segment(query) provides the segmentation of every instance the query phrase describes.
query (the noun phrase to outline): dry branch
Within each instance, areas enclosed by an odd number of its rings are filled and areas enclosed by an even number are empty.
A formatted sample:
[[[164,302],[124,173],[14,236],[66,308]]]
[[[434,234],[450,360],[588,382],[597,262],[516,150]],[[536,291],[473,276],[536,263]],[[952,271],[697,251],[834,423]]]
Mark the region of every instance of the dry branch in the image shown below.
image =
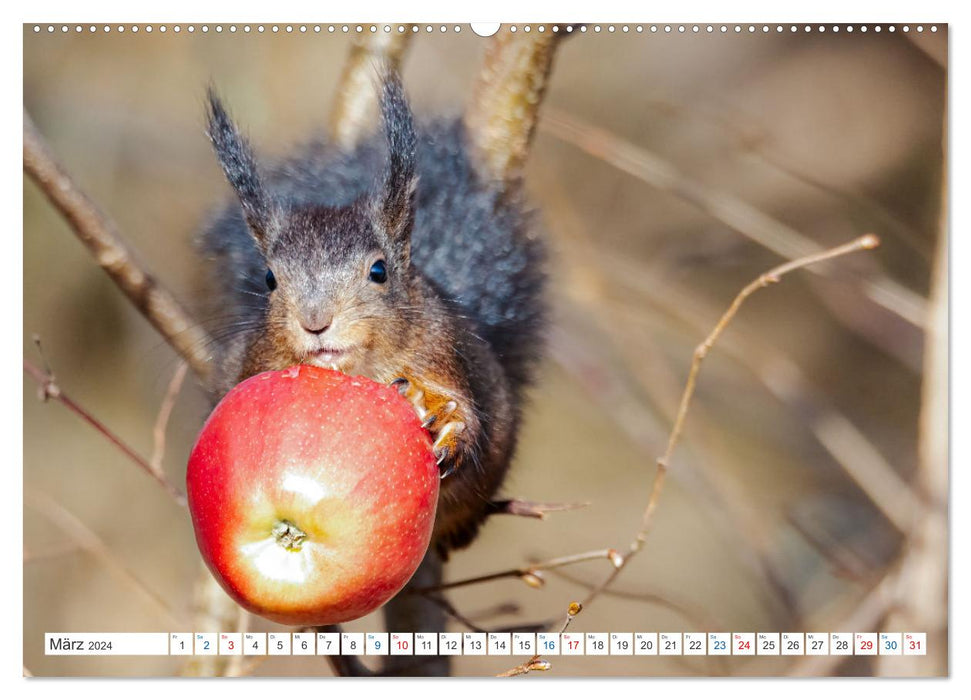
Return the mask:
[[[540,125],[541,129],[635,177],[663,191],[668,192],[684,200],[783,258],[791,261],[819,254],[823,249],[816,242],[738,198],[715,190],[683,174],[673,165],[646,149],[626,141],[608,131],[586,123],[562,112],[548,111]],[[926,315],[926,300],[885,275],[879,275],[863,283],[864,292],[870,300],[917,327],[922,329]]]
[[[498,674],[497,677],[513,677],[527,674],[533,671],[546,671],[552,668],[551,663],[543,659],[540,654],[535,654],[525,662],[503,672]],[[575,602],[571,602],[568,607],[567,616],[559,632],[561,634],[566,631],[572,621],[582,610],[582,604]]]
[[[161,471],[156,469],[88,411],[63,392],[50,372],[45,372],[28,361],[24,360],[24,371],[40,386],[40,398],[44,400],[53,399],[59,402],[94,428],[115,447],[162,486],[178,505],[186,506],[186,495],[168,480]]]
[[[805,414],[813,435],[848,475],[899,530],[906,532],[919,505],[913,491],[860,428],[842,412],[819,395],[796,363],[780,352],[756,343],[747,342],[743,335],[737,343],[723,343],[723,348],[735,360],[750,370],[775,397]],[[711,314],[703,309],[671,281],[634,265],[623,256],[599,251],[584,251],[589,255],[583,259],[601,261],[600,267],[617,271],[613,278],[625,286],[625,298],[628,291],[638,293],[641,298],[628,302],[611,299],[609,306],[604,305],[607,313],[614,309],[625,312],[623,317],[606,328],[631,329],[643,314],[643,303],[655,303],[661,311],[694,328],[700,327]],[[596,266],[587,264],[588,275],[601,284]],[[652,374],[650,382],[640,382],[648,389],[658,384],[656,374]],[[665,295],[657,295],[656,290],[663,286]]]
[[[516,499],[509,499],[489,502],[488,514],[504,514],[541,519],[545,519],[549,513],[580,509],[589,506],[588,502],[555,503],[549,502],[535,502]]]
[[[871,233],[849,243],[818,253],[800,258],[776,267],[754,280],[741,290],[710,333],[694,351],[692,363],[665,452],[657,461],[657,468],[640,527],[626,553],[620,559],[614,570],[595,588],[589,593],[582,604],[587,605],[612,583],[634,555],[641,550],[652,525],[672,456],[681,436],[694,393],[698,375],[704,360],[745,301],[755,292],[781,280],[784,275],[801,268],[861,250],[872,249],[879,245],[879,239]]]
[[[885,622],[885,630],[922,630],[927,636],[927,656],[880,657],[877,668],[879,674],[894,676],[947,675],[949,670],[948,625],[949,547],[948,526],[949,460],[949,385],[949,338],[948,315],[949,263],[948,250],[947,173],[945,160],[942,178],[937,247],[934,266],[930,309],[925,344],[921,410],[919,420],[919,468],[914,482],[924,506],[914,520],[902,551],[899,579],[894,591],[897,606]]]
[[[554,33],[552,25],[546,34],[514,34],[503,28],[492,40],[464,116],[466,131],[481,174],[487,180],[509,182],[519,177],[526,160],[558,43],[564,34],[560,25]]]
[[[352,48],[346,60],[331,112],[329,128],[332,139],[340,147],[345,150],[353,148],[375,121],[378,113],[376,82],[379,72],[384,66],[400,72],[400,65],[412,32],[407,31],[402,33],[386,32],[356,35],[352,42]]]
[[[142,314],[160,333],[201,379],[205,380],[210,370],[207,349],[210,344],[208,336],[192,319],[180,303],[137,262],[133,253],[122,240],[114,223],[76,185],[61,164],[57,161],[25,110],[23,158],[24,170],[34,181],[53,206],[63,215],[79,239],[88,249],[102,268]]]
[[[525,567],[518,567],[451,582],[444,583],[432,586],[416,587],[410,589],[413,594],[427,594],[507,578],[518,578],[531,587],[538,588],[544,585],[543,572],[587,561],[607,559],[615,567],[619,566],[621,562],[620,554],[615,549],[602,549],[577,554],[569,555],[535,563]]]
[[[188,366],[184,361],[180,361],[167,388],[165,395],[159,409],[153,430],[153,451],[149,463],[154,472],[164,478],[162,466],[165,451],[167,426],[171,413],[185,378]]]

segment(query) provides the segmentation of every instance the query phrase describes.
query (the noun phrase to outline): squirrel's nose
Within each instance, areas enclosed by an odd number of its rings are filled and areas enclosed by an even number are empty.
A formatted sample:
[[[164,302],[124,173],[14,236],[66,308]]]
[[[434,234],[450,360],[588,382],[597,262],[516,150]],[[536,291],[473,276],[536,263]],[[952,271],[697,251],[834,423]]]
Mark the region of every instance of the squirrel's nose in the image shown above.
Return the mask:
[[[328,329],[330,324],[329,323],[320,327],[314,328],[304,325],[303,329],[307,332],[314,335],[319,335],[323,333]]]
[[[301,327],[308,333],[314,335],[320,335],[327,331],[332,324],[333,315],[317,314],[311,315],[301,318]]]

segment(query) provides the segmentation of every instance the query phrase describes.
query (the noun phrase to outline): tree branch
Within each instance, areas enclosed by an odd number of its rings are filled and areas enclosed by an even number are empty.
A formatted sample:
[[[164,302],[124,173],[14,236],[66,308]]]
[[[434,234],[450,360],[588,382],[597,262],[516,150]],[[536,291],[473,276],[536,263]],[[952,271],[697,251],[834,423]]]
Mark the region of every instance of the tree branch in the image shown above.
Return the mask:
[[[516,499],[490,501],[488,508],[489,515],[504,514],[541,519],[545,519],[549,513],[579,509],[588,506],[588,502],[557,503],[549,502],[535,502]]]
[[[569,555],[535,563],[525,567],[513,568],[501,571],[437,585],[410,588],[410,592],[418,594],[426,594],[507,578],[518,578],[533,588],[540,588],[546,583],[540,573],[582,562],[600,559],[607,559],[616,567],[621,564],[622,556],[614,549],[602,549],[577,554]]]
[[[136,261],[133,253],[122,240],[115,225],[76,185],[60,163],[55,158],[28,114],[24,111],[23,169],[34,181],[49,201],[65,218],[79,239],[88,249],[101,267],[136,307],[203,381],[207,378],[210,370],[209,359],[206,353],[210,343],[209,337],[193,320],[181,304]]]
[[[352,48],[346,60],[330,116],[329,127],[332,139],[341,149],[348,150],[353,148],[375,121],[378,113],[377,91],[375,83],[379,68],[385,66],[400,72],[400,65],[411,35],[410,31],[400,33],[394,32],[356,35],[352,42]]]
[[[160,406],[153,430],[153,451],[149,463],[153,471],[159,475],[163,475],[162,461],[165,453],[167,426],[170,416],[185,378],[188,366],[184,361],[180,361],[167,388],[166,394]]]
[[[184,493],[170,482],[160,470],[156,470],[153,466],[130,447],[94,416],[62,391],[52,374],[46,373],[28,361],[24,360],[24,371],[40,386],[40,400],[55,399],[94,428],[121,452],[162,486],[178,505],[186,507],[186,498]]]
[[[497,677],[512,677],[521,675],[525,675],[533,671],[546,671],[552,668],[551,663],[541,658],[541,654],[535,654],[525,662],[508,670],[498,674]],[[571,602],[569,606],[566,618],[559,632],[561,634],[566,631],[572,621],[581,611],[583,607],[581,603]]]
[[[619,555],[620,561],[605,579],[589,593],[582,605],[587,605],[612,583],[631,559],[641,550],[652,525],[672,456],[681,436],[694,393],[698,375],[704,360],[745,301],[755,292],[781,280],[784,275],[807,266],[862,250],[872,249],[879,245],[879,239],[874,235],[868,234],[849,243],[817,253],[798,258],[774,268],[754,280],[741,290],[704,341],[695,349],[691,366],[674,424],[671,431],[665,452],[657,461],[657,467],[640,528],[625,554]]]
[[[464,121],[470,144],[476,155],[476,164],[483,179],[506,182],[519,178],[526,160],[551,70],[555,51],[561,38],[565,35],[564,27],[556,24],[556,32],[552,25],[547,33],[515,34],[504,28],[493,38],[473,90],[471,100],[465,112]]]
[[[646,149],[624,140],[606,130],[593,126],[565,113],[553,111],[545,115],[540,127],[546,132],[665,192],[673,194],[781,257],[791,261],[819,254],[823,250],[820,245],[782,222],[774,219],[743,200],[711,188],[701,182],[688,178],[673,165]],[[918,328],[922,328],[926,317],[927,300],[883,274],[863,282],[863,290],[867,298]]]

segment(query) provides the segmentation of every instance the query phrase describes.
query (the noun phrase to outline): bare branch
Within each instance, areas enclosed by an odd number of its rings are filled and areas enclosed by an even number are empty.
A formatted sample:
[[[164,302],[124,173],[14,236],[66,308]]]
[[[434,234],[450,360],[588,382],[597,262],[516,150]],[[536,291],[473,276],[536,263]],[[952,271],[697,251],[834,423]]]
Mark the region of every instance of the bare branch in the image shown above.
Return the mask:
[[[333,141],[340,147],[346,150],[354,147],[361,137],[366,134],[375,121],[378,113],[377,91],[375,87],[375,80],[382,65],[398,71],[412,32],[407,31],[402,33],[393,32],[356,35],[352,42],[352,48],[346,60],[330,116],[330,131]]]
[[[488,180],[508,182],[519,177],[526,160],[558,43],[564,34],[563,27],[558,25],[555,33],[552,26],[545,34],[514,34],[504,27],[492,40],[464,116],[466,129],[481,175]]]
[[[816,242],[738,198],[713,190],[702,183],[688,178],[671,164],[648,150],[626,141],[605,130],[586,123],[562,112],[548,110],[539,128],[661,190],[678,196],[731,228],[784,258],[791,261],[819,254],[823,250]],[[923,327],[926,314],[926,300],[885,275],[879,275],[864,283],[864,292],[870,300],[919,328]]]
[[[708,336],[695,350],[693,360],[674,426],[671,433],[665,453],[658,461],[659,465],[666,468],[679,439],[695,388],[697,377],[701,364],[747,298],[758,290],[780,281],[783,276],[795,270],[861,250],[873,249],[879,245],[879,239],[870,233],[849,243],[827,250],[802,257],[776,267],[754,280],[739,293]]]
[[[620,565],[622,559],[616,549],[604,549],[570,555],[535,563],[525,567],[514,568],[433,586],[411,588],[410,591],[417,594],[425,594],[508,578],[518,578],[532,587],[537,588],[542,587],[544,583],[542,572],[582,562],[600,559],[607,559],[616,567]]]
[[[930,308],[925,345],[921,409],[919,420],[919,467],[915,480],[924,505],[908,532],[900,566],[900,578],[894,592],[898,607],[884,623],[884,629],[907,629],[924,631],[927,635],[927,656],[881,657],[877,666],[879,674],[896,676],[947,675],[949,659],[948,620],[948,582],[949,406],[949,354],[948,297],[949,281],[947,187],[948,178],[945,158]]]
[[[180,361],[167,388],[166,394],[160,406],[153,430],[154,447],[149,463],[153,471],[159,476],[165,478],[162,466],[165,450],[167,424],[187,372],[188,366],[184,361]]]
[[[541,658],[541,655],[535,654],[525,662],[508,670],[498,674],[497,677],[511,677],[525,675],[533,671],[546,671],[552,669],[552,664]],[[566,631],[573,619],[582,611],[583,607],[581,603],[575,602],[571,602],[569,606],[566,618],[559,632],[561,634]]]
[[[572,296],[585,305],[596,304],[599,311],[621,317],[602,324],[604,332],[616,337],[615,344],[622,353],[631,357],[630,368],[646,391],[654,394],[669,382],[660,382],[657,371],[646,368],[662,366],[660,362],[642,363],[643,341],[637,344],[638,355],[629,354],[631,330],[643,319],[643,304],[650,303],[667,315],[694,328],[707,328],[713,314],[670,280],[634,264],[622,255],[608,253],[591,245],[589,239],[569,223],[569,202],[562,196],[557,196],[555,210],[560,216],[558,230],[570,243],[562,248],[571,266],[571,279],[584,281],[571,286]],[[898,529],[908,527],[917,503],[913,492],[862,431],[843,413],[817,393],[798,365],[785,355],[757,343],[747,342],[745,334],[737,334],[738,342],[723,341],[722,347],[736,361],[749,368],[774,396],[808,416],[806,422],[820,443]],[[607,286],[615,283],[623,286],[620,300],[611,295]],[[664,413],[667,401],[660,397],[654,403]],[[743,520],[752,520],[747,508],[738,513]],[[604,268],[616,272],[608,280],[603,273]],[[620,414],[628,417],[632,412],[625,408]],[[656,290],[663,286],[665,294],[657,295]],[[633,292],[640,298],[628,299]],[[705,477],[717,479],[717,473]],[[609,405],[621,403],[614,399]]]
[[[210,370],[206,349],[210,344],[208,336],[191,318],[181,304],[136,261],[134,255],[121,238],[114,223],[79,189],[51,152],[25,110],[24,115],[23,169],[34,181],[53,206],[58,209],[101,267],[136,307],[202,380],[206,380]]]
[[[156,471],[151,464],[138,454],[100,421],[61,390],[52,375],[44,372],[28,361],[24,360],[24,370],[40,387],[40,400],[54,399],[77,415],[94,428],[122,453],[160,484],[178,505],[185,506],[186,502],[185,494],[170,482],[166,478],[160,471]]]
[[[536,502],[514,499],[490,501],[488,512],[492,514],[504,514],[541,519],[545,519],[549,513],[574,510],[587,507],[589,502],[556,503],[548,502]]]
[[[741,290],[704,341],[697,346],[673,427],[664,453],[657,461],[657,468],[640,527],[626,553],[620,559],[614,570],[595,588],[587,596],[584,605],[589,604],[613,582],[634,555],[642,548],[652,524],[665,481],[671,457],[680,439],[691,403],[702,363],[721,335],[731,322],[746,299],[758,290],[780,281],[784,275],[807,266],[862,250],[869,250],[879,245],[879,239],[870,233],[849,243],[785,263],[772,269],[754,280]]]
[[[654,605],[668,609],[687,620],[695,631],[712,631],[724,629],[724,626],[708,613],[703,612],[699,614],[694,613],[691,605],[685,601],[678,601],[668,595],[647,590],[633,591],[612,588],[604,591],[601,595],[614,598]],[[591,582],[558,569],[553,575],[558,578],[575,585],[585,588],[589,591],[597,587],[597,583]]]

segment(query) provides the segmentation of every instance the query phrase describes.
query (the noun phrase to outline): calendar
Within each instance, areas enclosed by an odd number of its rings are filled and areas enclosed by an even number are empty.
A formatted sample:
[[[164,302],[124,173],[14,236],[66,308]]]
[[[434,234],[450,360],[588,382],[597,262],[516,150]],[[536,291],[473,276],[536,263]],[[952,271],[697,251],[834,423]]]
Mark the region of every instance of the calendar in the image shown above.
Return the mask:
[[[741,632],[734,633],[706,632],[539,632],[393,633],[211,633],[172,632],[167,633],[47,633],[44,642],[46,655],[105,656],[171,655],[176,656],[308,656],[349,655],[378,656],[399,655],[494,656],[704,656],[899,655],[926,656],[926,633],[904,632],[817,633]]]

